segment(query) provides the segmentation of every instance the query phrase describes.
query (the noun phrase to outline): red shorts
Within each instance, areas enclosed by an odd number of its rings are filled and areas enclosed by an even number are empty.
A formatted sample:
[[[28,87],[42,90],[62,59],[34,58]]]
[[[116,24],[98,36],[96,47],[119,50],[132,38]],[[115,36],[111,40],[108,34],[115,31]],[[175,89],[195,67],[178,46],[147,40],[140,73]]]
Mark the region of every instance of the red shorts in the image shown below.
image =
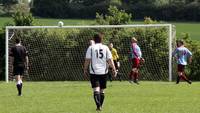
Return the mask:
[[[184,72],[185,65],[178,64],[177,68],[178,70],[178,72]]]
[[[139,68],[140,61],[141,60],[137,58],[133,58],[132,61],[133,65],[132,63],[132,68]]]

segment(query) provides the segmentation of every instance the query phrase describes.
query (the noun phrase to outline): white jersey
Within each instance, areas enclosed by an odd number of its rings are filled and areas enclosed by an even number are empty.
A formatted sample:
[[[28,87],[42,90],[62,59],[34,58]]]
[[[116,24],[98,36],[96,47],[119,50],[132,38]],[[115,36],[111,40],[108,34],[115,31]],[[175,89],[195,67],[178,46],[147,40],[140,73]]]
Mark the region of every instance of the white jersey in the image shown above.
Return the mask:
[[[90,68],[90,74],[94,74],[99,75],[107,74],[108,73],[108,69],[107,60],[112,59],[112,55],[108,47],[107,46],[100,43],[96,44],[95,44],[91,46],[87,49],[86,55],[86,59],[91,59]]]

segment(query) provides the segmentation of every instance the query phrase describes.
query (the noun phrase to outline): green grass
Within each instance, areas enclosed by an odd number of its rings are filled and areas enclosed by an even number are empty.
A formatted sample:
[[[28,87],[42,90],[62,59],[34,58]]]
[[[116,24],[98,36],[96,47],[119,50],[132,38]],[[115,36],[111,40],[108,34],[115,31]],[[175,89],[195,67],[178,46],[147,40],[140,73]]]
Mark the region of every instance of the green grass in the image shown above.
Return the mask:
[[[189,33],[192,39],[196,40],[200,40],[200,31],[199,33],[200,26],[200,22],[169,22],[167,23],[171,23],[175,25],[176,27],[176,31],[177,37],[181,37],[183,33]],[[56,24],[60,21],[63,21],[65,25],[89,25],[94,24],[94,20],[80,19],[50,19],[40,18],[36,18],[34,22],[38,25],[58,25]],[[11,22],[12,24],[12,19],[8,17],[0,17],[0,27],[5,25],[5,23]],[[139,21],[134,21],[131,23],[136,24],[140,24],[144,22]]]
[[[177,36],[180,37],[181,37],[183,33],[189,33],[192,39],[196,40],[200,40],[200,31],[199,33],[200,27],[200,22],[196,23],[194,22],[188,23],[190,22],[184,22],[186,23],[180,22],[181,23],[178,22],[174,23],[176,22],[171,23],[174,24],[176,27]]]
[[[104,105],[102,113],[200,113],[200,97],[200,83],[198,82],[189,85],[184,82],[177,85],[173,83],[163,82],[141,82],[141,85],[132,85],[127,82],[113,82],[108,84],[106,91],[106,96]],[[1,82],[0,85],[0,112],[3,113],[95,113],[95,106],[92,95],[92,90],[89,82],[25,82],[23,90],[24,90],[22,98],[17,96],[16,95],[15,83],[8,83],[8,84]]]

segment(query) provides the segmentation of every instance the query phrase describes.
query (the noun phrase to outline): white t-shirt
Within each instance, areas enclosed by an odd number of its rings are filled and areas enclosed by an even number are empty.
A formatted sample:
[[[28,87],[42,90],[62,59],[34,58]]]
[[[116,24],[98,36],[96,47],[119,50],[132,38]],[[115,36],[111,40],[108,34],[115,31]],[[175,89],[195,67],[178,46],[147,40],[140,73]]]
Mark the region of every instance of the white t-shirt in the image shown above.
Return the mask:
[[[107,46],[100,43],[96,44],[95,44],[91,46],[87,49],[86,55],[86,59],[91,59],[90,68],[90,74],[94,74],[99,75],[107,74],[108,72],[108,67],[107,60],[112,59],[112,55],[108,47]]]

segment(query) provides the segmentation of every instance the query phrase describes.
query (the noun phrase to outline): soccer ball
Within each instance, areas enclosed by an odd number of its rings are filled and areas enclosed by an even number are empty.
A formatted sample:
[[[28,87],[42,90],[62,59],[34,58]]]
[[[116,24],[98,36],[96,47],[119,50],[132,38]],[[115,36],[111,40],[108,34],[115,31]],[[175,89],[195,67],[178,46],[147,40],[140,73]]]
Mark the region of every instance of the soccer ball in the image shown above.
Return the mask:
[[[59,21],[58,24],[59,27],[61,27],[65,24],[61,21]]]

